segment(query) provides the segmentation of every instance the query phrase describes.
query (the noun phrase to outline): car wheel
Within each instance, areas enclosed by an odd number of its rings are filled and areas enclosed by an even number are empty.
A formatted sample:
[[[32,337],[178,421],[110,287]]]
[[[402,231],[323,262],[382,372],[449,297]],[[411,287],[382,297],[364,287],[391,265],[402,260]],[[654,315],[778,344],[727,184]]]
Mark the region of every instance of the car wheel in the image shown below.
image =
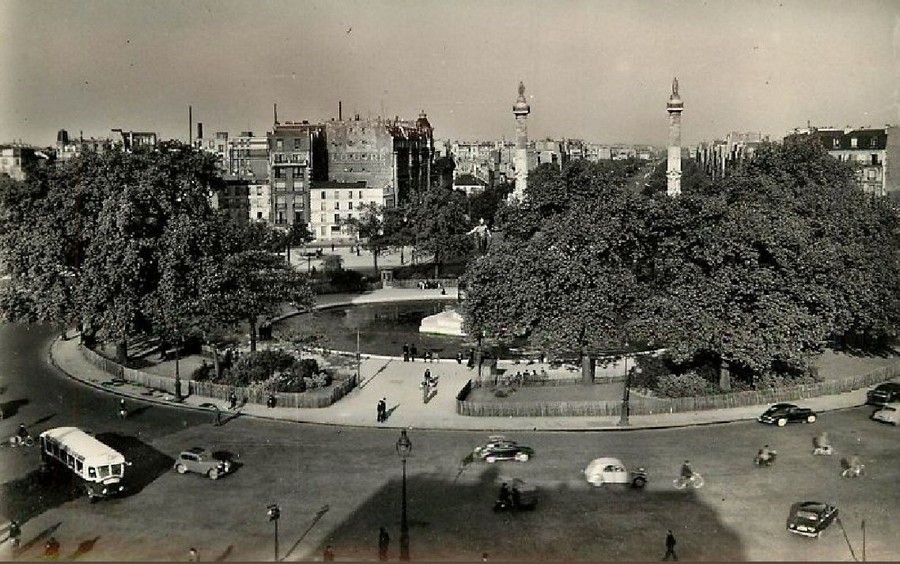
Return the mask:
[[[493,456],[488,456],[484,459],[489,463],[494,463],[496,460],[497,459]]]
[[[178,464],[175,466],[175,470],[180,474],[184,474],[187,472],[187,468],[182,464]]]
[[[602,476],[598,475],[595,475],[590,477],[589,481],[593,486],[598,487],[602,486],[604,482]]]
[[[787,419],[785,418],[781,418],[777,420],[777,424],[779,427],[783,427],[786,426],[787,422]]]
[[[517,460],[520,462],[527,462],[530,458],[528,454],[522,453],[518,455],[517,456]]]
[[[218,470],[214,469],[211,469],[207,474],[210,479],[212,480],[216,480],[219,478],[219,474]]]
[[[633,480],[633,486],[639,488],[643,488],[646,484],[646,479],[642,477],[638,477]]]
[[[807,423],[814,423],[816,420],[816,416],[814,415],[809,415],[806,420]]]

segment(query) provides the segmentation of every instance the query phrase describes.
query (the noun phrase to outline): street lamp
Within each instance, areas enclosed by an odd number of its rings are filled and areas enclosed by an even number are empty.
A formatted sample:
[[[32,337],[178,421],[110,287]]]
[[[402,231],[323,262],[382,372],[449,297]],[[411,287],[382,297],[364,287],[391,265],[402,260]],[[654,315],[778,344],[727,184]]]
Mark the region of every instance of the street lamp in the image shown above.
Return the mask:
[[[174,384],[175,390],[175,402],[182,402],[182,383],[180,377],[180,371],[179,362],[180,352],[178,343],[176,343],[175,352],[175,380]],[[181,341],[180,336],[178,341]]]
[[[618,424],[621,426],[626,426],[630,425],[629,419],[630,411],[630,376],[627,364],[627,354],[628,344],[626,340],[624,347],[625,351],[623,357],[624,361],[625,373],[623,396],[621,413],[621,417]]]
[[[271,504],[267,506],[267,515],[270,521],[274,522],[274,542],[275,540],[274,549],[274,561],[278,561],[279,550],[278,535],[278,521],[280,517],[280,509],[277,504]]]
[[[400,561],[410,561],[409,548],[409,534],[407,516],[407,500],[406,477],[406,461],[412,449],[412,444],[405,429],[401,431],[401,435],[396,444],[396,450],[401,459],[402,465],[402,499],[401,522],[400,545]]]

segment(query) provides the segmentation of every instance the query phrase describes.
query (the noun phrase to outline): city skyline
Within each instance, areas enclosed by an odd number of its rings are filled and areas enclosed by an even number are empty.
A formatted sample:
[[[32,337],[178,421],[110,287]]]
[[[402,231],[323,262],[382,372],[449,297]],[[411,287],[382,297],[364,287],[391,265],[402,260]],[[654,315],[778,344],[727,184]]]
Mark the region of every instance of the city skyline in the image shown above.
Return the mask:
[[[52,145],[60,128],[73,135],[106,136],[111,128],[157,131],[164,138],[188,139],[188,105],[207,133],[249,131],[261,134],[272,127],[274,103],[280,120],[326,121],[337,117],[340,100],[344,116],[413,118],[424,109],[439,139],[516,139],[512,110],[519,81],[524,82],[531,110],[529,138],[580,138],[599,143],[667,143],[668,121],[665,108],[673,76],[678,78],[684,103],[683,143],[693,144],[737,130],[757,131],[779,138],[798,125],[879,127],[898,122],[898,62],[900,51],[900,3],[868,1],[851,4],[799,0],[711,3],[688,1],[618,3],[568,0],[548,6],[535,1],[454,2],[360,1],[319,2],[98,2],[3,2],[0,7],[6,42],[0,62],[6,80],[0,94],[0,142],[20,140],[37,145]]]

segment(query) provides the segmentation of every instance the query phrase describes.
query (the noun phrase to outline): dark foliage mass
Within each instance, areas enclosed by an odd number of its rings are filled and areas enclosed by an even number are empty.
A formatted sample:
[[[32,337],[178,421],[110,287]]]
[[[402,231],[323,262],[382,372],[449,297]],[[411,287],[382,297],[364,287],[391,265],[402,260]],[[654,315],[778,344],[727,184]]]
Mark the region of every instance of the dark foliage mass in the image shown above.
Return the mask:
[[[560,169],[540,167],[530,174],[526,200],[503,207],[498,214],[505,242],[471,263],[465,276],[468,287],[465,317],[471,333],[497,337],[527,334],[533,345],[557,355],[588,358],[605,351],[619,351],[633,343],[667,348],[668,373],[699,377],[718,386],[751,387],[770,382],[810,378],[809,363],[829,341],[848,341],[873,350],[896,338],[900,321],[900,231],[897,216],[886,201],[867,196],[855,185],[852,168],[830,157],[817,143],[803,140],[763,146],[754,159],[721,180],[711,181],[688,162],[681,197],[669,198],[658,168],[643,190],[632,190],[625,180],[632,171],[576,161]]]
[[[0,260],[10,273],[10,282],[0,297],[0,313],[8,320],[78,324],[87,337],[118,342],[120,360],[124,360],[128,339],[138,335],[156,336],[170,343],[195,335],[208,337],[220,327],[247,322],[254,337],[257,318],[272,314],[282,301],[305,303],[311,299],[306,277],[288,266],[282,257],[272,251],[282,247],[284,236],[263,225],[238,226],[212,207],[209,195],[222,186],[213,157],[176,142],[130,152],[86,153],[63,164],[37,169],[23,183],[7,180],[0,185]]]

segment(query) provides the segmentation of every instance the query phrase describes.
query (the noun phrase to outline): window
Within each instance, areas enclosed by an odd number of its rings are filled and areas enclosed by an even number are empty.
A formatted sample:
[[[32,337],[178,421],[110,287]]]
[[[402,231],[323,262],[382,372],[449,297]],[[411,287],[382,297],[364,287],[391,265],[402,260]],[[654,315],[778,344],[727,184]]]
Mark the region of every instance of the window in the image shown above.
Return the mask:
[[[340,225],[332,225],[331,228],[331,232],[340,232],[341,229]]]
[[[334,208],[335,210],[339,210],[340,208],[340,203],[338,202],[334,202]]]
[[[870,180],[875,180],[877,177],[877,170],[875,169],[868,169],[867,172],[867,179]]]
[[[283,140],[281,139],[277,139],[276,142],[276,146],[277,150],[282,150],[283,148]]]
[[[301,149],[301,139],[299,138],[294,138],[293,142],[293,146],[294,150],[298,150]]]
[[[285,178],[284,169],[280,167],[276,167],[272,170],[274,170],[274,178],[280,179],[281,178]]]
[[[321,211],[325,211],[326,209],[326,204],[323,200],[323,202],[320,202],[320,209]]]
[[[327,228],[324,226],[323,225],[320,229],[320,233],[323,237],[324,236],[327,234]]]
[[[877,137],[874,137],[874,136],[870,138],[870,148],[877,148],[878,143],[876,142],[878,141]]]
[[[102,466],[98,467],[99,475],[100,478],[106,478],[110,476],[110,468],[107,464],[107,466]]]
[[[334,193],[334,199],[339,199],[340,197],[340,192],[339,190],[335,190]]]
[[[360,190],[358,193],[359,200],[360,199],[364,198],[363,197],[363,192]]]
[[[76,470],[79,474],[83,472],[83,462],[80,460],[76,459],[75,464],[75,468]]]
[[[326,193],[325,191],[321,191],[320,195],[321,199],[326,199]]]
[[[840,148],[840,139],[838,138],[834,138],[833,141],[833,148]]]
[[[302,178],[303,175],[301,167],[293,167],[293,178]]]
[[[880,162],[879,155],[877,154],[871,154],[871,164],[876,166],[881,164]]]
[[[111,467],[111,471],[113,475],[118,476],[122,476],[123,474],[123,465],[121,464],[113,464]]]
[[[855,138],[851,138],[851,140],[850,144],[851,148],[857,148],[858,146],[858,139],[854,137]]]
[[[299,224],[303,223],[303,214],[302,210],[300,211],[296,211],[295,209],[294,216],[294,222],[295,224]]]
[[[96,478],[97,476],[97,472],[95,467],[88,467],[88,477],[91,478]]]
[[[347,206],[349,210],[353,210],[354,209],[354,205],[353,202],[348,202],[348,206]]]
[[[326,223],[326,214],[320,214],[320,223]]]
[[[341,220],[340,218],[340,214],[336,213],[334,215],[334,223],[339,224]]]
[[[263,218],[263,213],[261,212],[257,212],[256,220],[262,220]]]

